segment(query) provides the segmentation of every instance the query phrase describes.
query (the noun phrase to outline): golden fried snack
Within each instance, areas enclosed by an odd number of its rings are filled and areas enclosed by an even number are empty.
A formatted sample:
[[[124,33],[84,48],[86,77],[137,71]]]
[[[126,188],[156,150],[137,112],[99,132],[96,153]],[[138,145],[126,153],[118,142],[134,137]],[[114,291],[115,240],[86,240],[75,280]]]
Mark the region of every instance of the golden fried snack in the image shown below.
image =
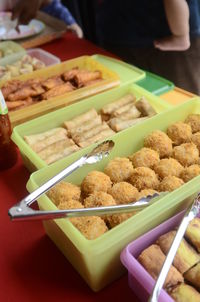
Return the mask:
[[[51,154],[44,159],[44,161],[48,164],[50,164],[71,154],[79,150],[80,149],[77,145],[73,144],[74,145],[67,146],[65,147],[61,150],[59,152],[55,151],[53,152],[55,153]]]
[[[65,94],[65,93],[70,92],[74,90],[74,88],[70,82],[66,82],[66,83],[59,85],[53,88],[52,88],[41,95],[43,100],[47,100],[54,97]]]
[[[191,245],[189,245],[185,239],[182,239],[182,240],[179,247],[173,262],[173,264],[178,270],[182,274],[192,267],[195,264],[200,261],[200,256]],[[158,244],[165,255],[167,255],[168,252],[170,248],[174,238],[176,234],[176,231],[171,231],[159,237],[156,243]]]
[[[123,130],[127,128],[137,124],[147,119],[149,117],[134,118],[126,120],[124,120],[119,117],[120,118],[114,118],[110,119],[108,123],[109,123],[109,125],[114,131],[118,132]]]
[[[102,76],[101,71],[94,71],[83,70],[79,71],[74,77],[74,80],[75,84],[78,88],[83,87],[87,82],[98,79],[102,78]]]
[[[168,176],[175,176],[179,177],[181,173],[184,169],[182,165],[176,160],[172,158],[167,159],[165,158],[166,159],[161,159],[156,165],[155,163],[154,170],[158,176],[162,179]]]
[[[197,263],[197,264],[186,272],[184,273],[184,277],[187,282],[188,280],[188,282],[199,290],[200,290],[200,263]]]
[[[94,192],[84,199],[84,205],[86,208],[91,207],[96,207],[107,206],[116,205],[116,203],[113,197],[109,194],[105,192],[101,191],[96,191]]]
[[[127,111],[130,112],[131,110],[131,117],[134,118],[138,118],[141,114],[141,112],[137,109],[135,105],[134,106],[135,102],[133,101],[125,105],[120,107],[112,112],[111,117],[121,117],[119,118],[123,117],[123,116]]]
[[[74,76],[78,74],[79,70],[79,68],[77,67],[76,67],[72,68],[73,69],[67,71],[62,74],[62,77],[66,82],[69,81],[73,80]]]
[[[158,113],[155,110],[146,99],[145,97],[141,97],[136,103],[136,107],[142,114],[142,116],[150,116],[150,117],[155,115]]]
[[[120,183],[115,183],[109,191],[108,189],[108,193],[112,195],[115,200],[117,204],[125,204],[129,203],[134,202],[138,199],[138,192],[137,188],[136,188],[129,183],[127,182],[118,182]]]
[[[78,217],[70,218],[70,220],[75,227],[88,239],[91,240],[95,239],[104,234],[108,229],[104,221],[104,220],[97,216],[91,216],[89,217]]]
[[[155,189],[158,187],[159,183],[158,177],[157,176],[153,170],[147,167],[139,167],[134,169],[129,179],[130,183],[134,186],[140,191],[144,189]]]
[[[152,149],[144,147],[132,155],[128,157],[132,161],[133,165],[135,168],[140,167],[146,167],[153,168],[154,166],[154,165],[158,164],[160,160],[158,152]]]
[[[145,197],[154,195],[155,193],[159,193],[155,190],[151,189],[143,189],[143,190],[139,192],[138,196],[138,200],[140,200],[140,199]]]
[[[96,127],[92,127],[94,128],[87,130],[89,131],[84,131],[84,132],[79,134],[73,135],[73,140],[78,144],[85,141],[90,140],[93,136],[93,138],[100,134],[106,130],[110,130],[110,129],[106,122],[101,123],[103,124],[97,125]]]
[[[184,184],[184,181],[181,179],[175,176],[168,176],[164,178],[160,183],[158,188],[157,189],[161,192],[169,191],[170,192],[175,190]]]
[[[81,134],[90,130],[97,127],[97,126],[102,124],[102,120],[100,115],[97,115],[97,116],[90,120],[88,120],[85,122],[81,124],[76,127],[72,128],[69,130],[68,131],[70,136],[72,137],[76,137],[77,135],[81,135]],[[67,123],[66,121],[65,123]]]
[[[48,78],[42,82],[42,86],[47,90],[49,90],[64,83],[60,76],[53,76],[49,78]]]
[[[9,94],[9,97],[8,95],[7,100],[12,102],[13,101],[23,100],[28,98],[31,97],[36,96],[38,95],[37,91],[32,88],[33,87],[28,86],[24,86],[23,88],[18,89],[14,92]]]
[[[18,109],[32,104],[34,103],[32,98],[30,97],[27,98],[23,100],[13,101],[12,102],[8,101],[6,103],[9,111],[10,109],[10,111],[13,110]]]
[[[131,175],[132,175],[133,171],[133,167],[131,162],[128,158],[122,157],[116,157],[108,163],[109,164],[105,167],[104,171],[110,178],[112,182],[117,183],[115,182],[120,182],[128,180]]]
[[[53,154],[57,154],[61,152],[66,148],[67,148],[71,146],[75,146],[73,140],[66,138],[55,142],[49,145],[45,148],[38,152],[38,155],[44,160],[46,160],[49,156]],[[78,148],[77,145],[76,147]]]
[[[200,153],[200,132],[197,132],[193,134],[191,138],[191,140],[197,147]]]
[[[184,168],[185,169],[181,172],[180,177],[184,182],[188,182],[189,181],[195,177],[199,175],[200,175],[200,165],[195,164],[193,165],[192,165],[188,167]]]
[[[65,202],[61,202],[58,206],[58,209],[61,210],[69,209],[84,208],[84,207],[80,201],[74,199],[71,199],[67,200]]]
[[[101,109],[101,113],[106,115],[110,115],[116,110],[119,108],[120,108],[132,102],[135,102],[136,98],[132,94],[128,94],[123,97],[113,102],[106,105]]]
[[[159,274],[166,257],[158,245],[154,244],[147,248],[139,255],[138,260],[151,276],[156,280]],[[184,281],[183,277],[177,269],[172,265],[170,268],[169,272],[165,281],[164,286],[166,288],[173,286],[179,283]]]
[[[160,158],[168,157],[171,155],[172,151],[172,142],[170,138],[163,132],[159,130],[155,130],[144,139],[144,147],[150,148],[158,152],[160,156]]]
[[[106,220],[106,222],[110,229],[111,228],[112,228],[116,226],[125,221],[137,213],[137,212],[132,211],[134,212],[129,213],[115,214],[111,215],[107,215]]]
[[[190,302],[188,301],[195,302],[199,302],[200,300],[200,293],[197,292],[193,287],[188,285],[184,283],[181,283],[181,284],[177,286],[174,288],[169,292],[171,297],[177,302]]]
[[[92,144],[109,137],[115,134],[115,132],[108,127],[108,128],[93,136],[88,139],[85,140],[77,144],[81,147],[84,148]]]
[[[80,187],[79,187],[73,184],[62,181],[56,185],[48,192],[47,193],[48,197],[53,201],[55,205],[60,205],[58,204],[64,203],[69,200],[73,199],[79,201],[81,192]]]
[[[186,231],[185,236],[193,245],[197,250],[200,254],[200,218],[194,218],[190,223]]]
[[[185,123],[186,123],[190,125],[192,129],[192,133],[195,133],[200,131],[200,114],[191,114],[186,118]]]
[[[169,126],[167,130],[167,134],[172,141],[175,145],[179,145],[183,143],[186,143],[191,141],[192,131],[191,126],[188,124],[181,122],[177,122]]]
[[[172,157],[179,161],[183,166],[189,166],[195,164],[197,164],[199,160],[199,153],[198,149],[194,143],[186,143],[178,146],[174,147],[172,154]]]
[[[64,122],[64,126],[70,131],[72,131],[72,129],[77,128],[79,126],[80,126],[86,122],[90,121],[96,118],[97,118],[98,114],[96,110],[94,108],[90,109],[90,110],[83,114],[79,115],[76,117],[68,121]]]
[[[96,191],[108,192],[108,191],[111,187],[112,183],[110,177],[104,173],[99,171],[92,171],[87,174],[87,175],[83,180],[81,186],[82,191],[84,195],[84,196],[88,196],[88,195],[93,193]]]
[[[10,81],[3,85],[1,89],[2,93],[3,94],[5,99],[7,99],[7,98],[10,94],[15,92],[18,88],[21,83],[19,80],[14,80]]]
[[[125,121],[135,119],[138,117],[140,117],[141,114],[134,105],[131,105],[130,108],[125,111],[118,116],[119,117],[121,121]],[[119,108],[120,109],[125,107],[126,106]],[[129,104],[128,105],[129,107]]]

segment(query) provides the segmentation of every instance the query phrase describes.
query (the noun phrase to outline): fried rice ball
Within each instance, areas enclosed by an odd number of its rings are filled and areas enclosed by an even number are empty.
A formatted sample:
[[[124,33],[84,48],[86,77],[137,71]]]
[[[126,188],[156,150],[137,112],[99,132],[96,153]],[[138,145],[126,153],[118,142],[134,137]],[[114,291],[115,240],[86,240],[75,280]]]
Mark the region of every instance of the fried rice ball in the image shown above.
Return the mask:
[[[189,181],[195,177],[199,175],[200,175],[200,166],[196,164],[192,165],[188,167],[187,167],[181,172],[180,176],[181,180],[182,178],[184,182],[188,182]]]
[[[77,201],[78,200],[70,199],[72,200],[68,200],[59,204],[58,207],[61,210],[69,209],[84,208],[84,207],[81,202]]]
[[[172,142],[170,138],[163,132],[159,130],[155,130],[144,139],[144,147],[150,148],[158,152],[160,156],[160,158],[168,157],[171,155],[172,151]]]
[[[138,200],[140,200],[140,199],[145,197],[154,195],[155,193],[159,193],[155,190],[151,189],[146,189],[142,190],[141,192],[139,192],[138,196]]]
[[[107,192],[112,195],[115,200],[117,204],[125,204],[129,203],[134,202],[137,200],[138,196],[138,192],[137,188],[136,188],[129,183],[127,182],[121,182],[114,184],[112,188]]]
[[[125,181],[130,177],[133,171],[133,166],[131,162],[128,158],[123,158],[117,157],[109,162],[107,166],[105,167],[104,172],[110,177],[111,181],[115,183]]]
[[[100,191],[107,192],[111,187],[112,183],[109,176],[102,172],[98,171],[93,171],[89,172],[82,182],[81,187],[83,195],[87,196],[87,195],[91,194],[96,191]]]
[[[107,194],[109,193],[98,191],[96,191],[90,195],[86,198],[84,200],[84,206],[87,207],[96,207],[105,206],[116,205],[116,202],[112,196],[113,195]]]
[[[108,229],[104,221],[104,220],[97,216],[91,216],[89,217],[78,217],[70,218],[70,220],[75,227],[88,239],[91,240],[95,239],[104,234]]]
[[[136,212],[132,212],[130,213],[114,214],[107,217],[107,223],[110,229],[111,228],[112,228],[118,225],[131,217],[136,214]]]
[[[186,143],[179,146],[174,147],[172,154],[172,157],[179,161],[183,166],[190,166],[190,165],[198,163],[199,159],[199,153],[198,149],[194,143]]]
[[[158,152],[152,149],[143,147],[145,148],[143,148],[129,157],[129,158],[132,162],[132,163],[135,168],[140,167],[146,167],[153,168],[155,164],[157,164],[160,160],[160,158]]]
[[[172,141],[175,145],[179,145],[183,143],[186,143],[191,141],[192,131],[191,126],[188,124],[181,122],[177,122],[169,126],[167,130],[167,134]]]
[[[179,177],[180,173],[182,172],[184,168],[183,167],[177,160],[173,158],[168,158],[170,159],[162,159],[158,164],[154,166],[154,170],[158,176],[162,179],[168,176],[175,176]]]
[[[195,133],[200,131],[200,114],[191,114],[186,118],[185,123],[186,123],[190,125],[192,129],[192,133]]]
[[[196,132],[198,133],[193,134],[191,138],[191,140],[197,147],[200,153],[200,132]]]
[[[137,188],[140,191],[144,189],[156,189],[159,184],[159,181],[157,176],[155,172],[149,168],[147,167],[137,167],[139,168],[135,168],[129,180],[131,184]]]
[[[169,191],[169,192],[173,191],[178,188],[184,184],[184,181],[181,179],[175,176],[168,176],[164,178],[161,182],[159,186],[159,190],[160,192]]]
[[[77,186],[73,184],[63,181],[53,187],[47,194],[49,198],[53,201],[56,206],[60,204],[61,203],[65,202],[68,200],[74,199],[75,200],[79,200],[81,192],[80,187]]]

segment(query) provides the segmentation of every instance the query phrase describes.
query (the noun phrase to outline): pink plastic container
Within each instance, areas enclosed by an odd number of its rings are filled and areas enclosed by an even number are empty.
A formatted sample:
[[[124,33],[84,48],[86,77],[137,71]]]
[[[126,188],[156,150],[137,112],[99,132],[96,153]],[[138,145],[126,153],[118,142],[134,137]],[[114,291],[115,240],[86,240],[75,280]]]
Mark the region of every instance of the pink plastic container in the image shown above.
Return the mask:
[[[137,259],[141,252],[156,241],[158,237],[164,234],[178,226],[183,216],[185,211],[183,211],[168,220],[158,226],[129,244],[122,252],[120,257],[121,261],[128,271],[128,280],[130,288],[131,288],[141,301],[146,302],[152,292],[153,288],[155,284],[155,281],[145,269],[137,260]],[[162,290],[159,297],[159,302],[173,302],[174,300],[169,296],[165,290]]]
[[[61,62],[61,60],[57,57],[53,55],[48,52],[38,48],[33,48],[35,49],[31,49],[27,50],[27,54],[42,61],[46,66],[49,66],[57,64]]]

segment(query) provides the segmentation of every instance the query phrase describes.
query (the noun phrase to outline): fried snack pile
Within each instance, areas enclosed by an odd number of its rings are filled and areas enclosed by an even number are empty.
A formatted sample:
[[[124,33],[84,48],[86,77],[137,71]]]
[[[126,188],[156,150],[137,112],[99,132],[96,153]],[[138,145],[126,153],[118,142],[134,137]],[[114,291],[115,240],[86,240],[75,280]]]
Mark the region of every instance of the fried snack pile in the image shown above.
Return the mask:
[[[166,279],[164,285],[164,287],[174,300],[178,302],[185,301],[193,301],[195,302],[200,301],[200,256],[199,252],[200,242],[200,218],[194,218],[190,223],[187,229],[185,236],[182,240]],[[155,243],[147,248],[139,255],[138,260],[144,267],[153,278],[157,279],[167,254],[169,250],[174,238],[176,234],[176,230],[172,230],[172,231],[160,236]]]
[[[41,61],[36,58],[32,57],[28,55],[25,55],[22,59],[12,64],[11,64],[4,66],[0,66],[0,81],[6,81],[10,80],[14,77],[24,74],[26,74],[45,67],[46,65]]]
[[[94,109],[92,109],[83,114],[79,115],[72,119],[64,122],[64,126],[67,130],[61,128],[56,128],[49,131],[24,137],[25,140],[38,155],[48,164],[49,164],[82,148],[89,146],[89,145],[114,135],[119,128],[112,127],[111,123],[112,119],[105,121],[105,115],[103,112],[111,112],[112,109],[115,114],[119,108],[121,118],[128,116],[126,112],[122,112],[123,104],[130,100],[132,101],[127,105],[132,107],[132,112],[136,112],[140,115],[149,114],[149,117],[156,112],[154,110],[144,97],[139,100],[135,103],[135,97],[129,94],[118,100],[106,106],[99,113]],[[58,156],[51,156],[49,159],[46,153],[46,147],[49,153],[52,153],[55,147],[54,153]],[[129,127],[129,120],[123,119],[124,127],[124,128]],[[153,161],[159,160],[159,155],[151,149],[150,152],[154,152],[156,157]],[[45,85],[49,87],[52,81],[48,80]],[[45,137],[51,135],[51,141],[47,138],[42,142]],[[74,75],[68,73],[68,78]],[[56,129],[59,129],[59,135],[57,135]],[[38,138],[38,141],[35,141],[34,137]],[[137,120],[142,120],[142,118],[137,118]],[[131,112],[130,107],[127,111]],[[139,111],[136,107],[137,106],[141,111]],[[31,141],[34,140],[34,143]]]
[[[1,89],[6,101],[9,110],[16,110],[39,102],[44,100],[48,100],[52,98],[56,97],[83,87],[95,84],[97,82],[102,81],[102,76],[100,71],[90,71],[76,67],[62,74],[50,77],[46,79],[42,78],[38,78],[32,79],[25,81],[16,80],[12,80],[6,83]]]

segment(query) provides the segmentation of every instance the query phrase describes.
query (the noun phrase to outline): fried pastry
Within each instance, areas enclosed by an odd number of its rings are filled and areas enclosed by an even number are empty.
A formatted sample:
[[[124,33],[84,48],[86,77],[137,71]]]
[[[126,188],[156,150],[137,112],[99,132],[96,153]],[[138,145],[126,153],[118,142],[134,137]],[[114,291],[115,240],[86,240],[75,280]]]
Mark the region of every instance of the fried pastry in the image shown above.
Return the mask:
[[[115,134],[115,132],[108,127],[108,128],[104,130],[90,138],[85,140],[84,141],[79,143],[78,145],[83,148],[84,148],[90,145],[91,144],[95,143],[99,141],[109,137]]]
[[[58,152],[52,153],[54,154],[51,154],[44,159],[44,161],[48,164],[50,164],[71,154],[79,150],[79,147],[76,145],[75,144],[68,146],[63,148],[63,149]]]
[[[174,176],[179,177],[181,173],[184,169],[182,165],[176,160],[172,158],[164,158],[166,159],[161,159],[158,163],[154,165],[154,170],[159,176],[162,179],[168,176]]]
[[[61,133],[65,135],[67,133],[66,129],[59,127],[49,130],[42,133],[36,134],[25,136],[24,135],[24,140],[31,146],[35,145],[38,142],[42,142],[46,139],[51,137],[52,136],[59,136]]]
[[[125,204],[129,203],[134,202],[137,200],[138,196],[138,191],[136,187],[127,182],[118,182],[113,185],[111,189],[108,190],[108,193],[112,195],[115,200],[117,204]]]
[[[42,98],[43,100],[47,100],[54,97],[65,94],[65,93],[70,92],[74,90],[74,88],[70,82],[66,82],[68,83],[61,84],[55,87],[54,87],[42,94]]]
[[[125,181],[129,179],[133,172],[133,167],[131,162],[128,158],[122,157],[116,157],[108,163],[109,164],[105,167],[104,172],[110,177],[111,181],[115,183],[118,182]]]
[[[197,263],[197,264],[184,273],[184,276],[185,280],[195,287],[200,291],[200,263]]]
[[[197,292],[193,287],[188,285],[184,283],[181,283],[181,284],[177,286],[171,290],[170,289],[169,293],[173,299],[177,302],[190,302],[188,301],[195,302],[199,302],[200,300],[200,293]]]
[[[147,119],[147,117],[136,118],[125,120],[124,120],[119,117],[120,118],[114,118],[110,119],[108,123],[109,123],[110,127],[115,131],[118,132],[123,130],[127,128],[137,124]]]
[[[76,67],[72,68],[73,69],[67,71],[63,73],[61,77],[65,80],[63,81],[67,81],[65,82],[73,80],[74,76],[78,74],[79,70],[79,68],[77,67]]]
[[[100,125],[102,124],[101,116],[99,115],[96,116],[96,117],[83,123],[83,124],[78,125],[78,126],[73,128],[69,130],[68,131],[69,134],[72,138],[78,135],[82,135],[81,134],[91,130],[91,129],[95,128]]]
[[[160,156],[160,158],[168,157],[171,155],[172,151],[172,142],[170,138],[163,132],[159,130],[155,130],[144,139],[144,147],[150,148],[158,152]]]
[[[64,126],[70,131],[75,128],[83,124],[84,123],[89,121],[92,120],[98,116],[97,112],[96,110],[92,108],[92,109],[83,114],[80,115],[68,121],[64,122]]]
[[[146,99],[147,98],[143,97],[141,98],[137,101],[135,105],[137,109],[141,112],[142,116],[148,116],[150,117],[156,115],[157,113],[153,107],[151,105]]]
[[[192,129],[192,133],[195,133],[200,131],[200,114],[191,114],[186,118],[185,123],[186,123],[190,125]]]
[[[163,192],[167,191],[171,192],[177,189],[184,184],[184,181],[181,179],[175,176],[166,176],[160,183],[158,187],[156,188],[161,192]]]
[[[153,170],[147,167],[137,167],[139,168],[135,168],[130,176],[129,180],[132,185],[136,187],[139,191],[145,189],[155,189],[158,187],[159,183],[158,177],[157,176]]]
[[[200,254],[200,218],[196,217],[190,223],[186,231],[185,236],[193,245],[197,250]]]
[[[128,94],[123,97],[113,102],[106,105],[101,109],[101,113],[106,115],[110,115],[116,110],[121,107],[126,105],[132,102],[136,103],[135,102],[135,96],[132,95],[132,94]]]
[[[175,147],[174,148],[172,153],[172,157],[179,161],[183,166],[189,166],[195,164],[197,164],[199,160],[199,153],[198,149],[194,143],[185,143]]]
[[[101,72],[97,70],[98,71],[90,71],[86,70],[82,70],[80,71],[74,76],[74,80],[75,84],[78,88],[83,87],[87,82],[98,79],[102,78],[102,76]]]
[[[183,171],[181,172],[180,177],[184,182],[188,182],[189,181],[195,177],[199,175],[200,175],[200,165],[195,164],[188,167],[185,167]]]
[[[158,152],[152,149],[144,147],[132,155],[128,157],[132,162],[134,167],[136,168],[139,167],[145,167],[152,168],[157,164],[158,164],[160,160]]]
[[[96,127],[92,127],[94,128],[87,130],[89,131],[84,131],[83,133],[75,135],[73,135],[73,140],[78,144],[84,141],[86,141],[91,138],[96,136],[98,134],[102,134],[100,133],[106,130],[110,130],[110,129],[106,122],[101,123],[103,124],[97,125]]]
[[[131,112],[131,118],[138,118],[141,114],[141,113],[136,107],[134,104],[135,102],[133,101],[129,103],[123,106],[122,106],[115,110],[114,111],[111,115],[111,117],[119,117],[124,118],[124,114],[126,114],[126,112]]]
[[[111,181],[110,177],[104,173],[99,171],[92,171],[87,174],[87,175],[83,180],[81,186],[82,191],[84,195],[84,196],[88,196],[88,195],[93,193],[96,191],[108,192],[108,191],[111,187],[112,182]]]
[[[181,143],[186,143],[191,141],[192,134],[192,130],[190,125],[182,122],[177,122],[169,126],[167,130],[167,134],[173,142],[173,144],[178,145],[183,144]]]
[[[44,81],[42,82],[42,86],[47,90],[49,90],[64,83],[60,76],[54,76],[49,78],[48,78]]]

